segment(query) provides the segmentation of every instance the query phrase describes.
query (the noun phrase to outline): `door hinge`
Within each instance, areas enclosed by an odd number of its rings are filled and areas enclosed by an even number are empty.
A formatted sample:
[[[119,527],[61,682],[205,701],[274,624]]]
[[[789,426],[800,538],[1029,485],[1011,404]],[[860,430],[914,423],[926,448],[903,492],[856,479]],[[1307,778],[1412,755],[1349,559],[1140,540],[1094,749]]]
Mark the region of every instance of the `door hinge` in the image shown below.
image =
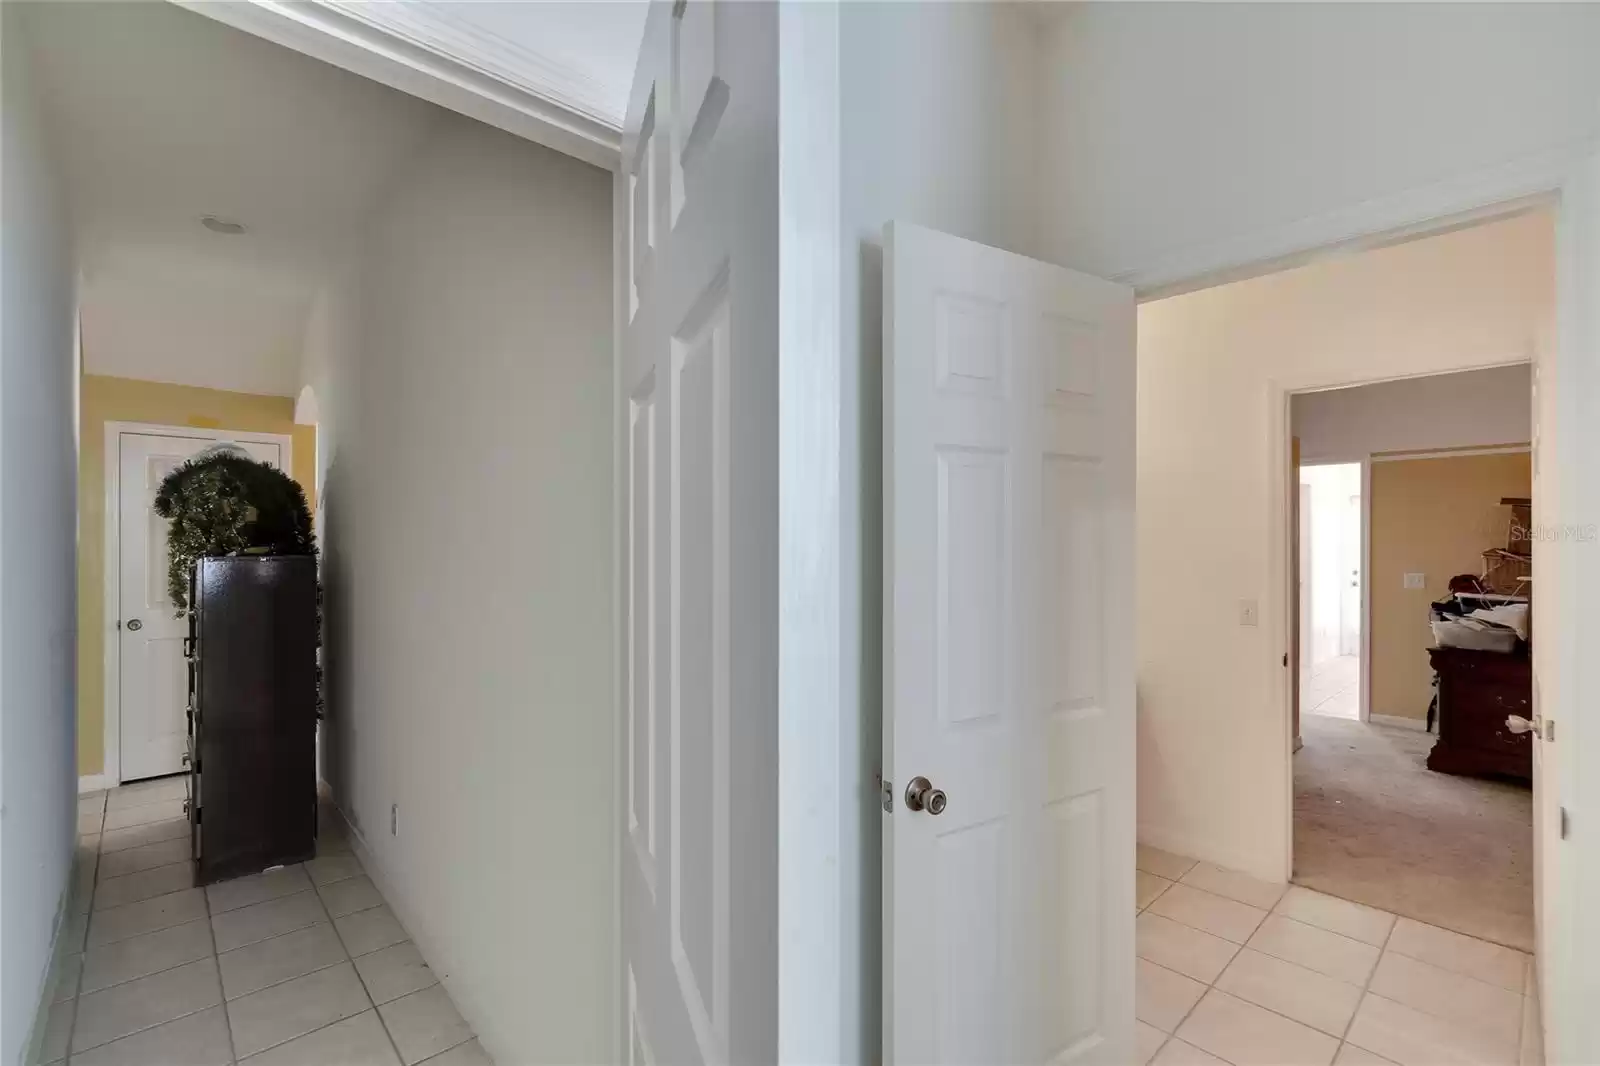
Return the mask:
[[[881,771],[874,775],[878,785],[882,810],[888,813],[892,813],[893,805],[893,790],[892,783],[882,777]]]
[[[1282,666],[1286,668],[1289,664],[1289,657],[1287,652],[1285,652],[1282,657]]]
[[[1564,840],[1568,838],[1570,831],[1570,816],[1567,808],[1561,807],[1559,810],[1559,837]]]

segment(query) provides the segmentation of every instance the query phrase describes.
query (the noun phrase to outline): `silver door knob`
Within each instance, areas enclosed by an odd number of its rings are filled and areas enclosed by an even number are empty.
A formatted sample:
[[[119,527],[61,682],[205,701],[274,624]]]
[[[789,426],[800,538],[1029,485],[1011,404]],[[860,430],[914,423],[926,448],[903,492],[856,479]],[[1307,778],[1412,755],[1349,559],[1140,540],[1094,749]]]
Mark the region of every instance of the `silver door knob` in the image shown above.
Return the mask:
[[[905,795],[905,806],[912,811],[926,810],[930,815],[937,816],[945,811],[947,804],[947,797],[944,791],[933,787],[926,777],[916,776],[908,784]]]
[[[142,629],[142,620],[135,618],[129,620],[126,624],[126,628],[130,631],[136,632]]]

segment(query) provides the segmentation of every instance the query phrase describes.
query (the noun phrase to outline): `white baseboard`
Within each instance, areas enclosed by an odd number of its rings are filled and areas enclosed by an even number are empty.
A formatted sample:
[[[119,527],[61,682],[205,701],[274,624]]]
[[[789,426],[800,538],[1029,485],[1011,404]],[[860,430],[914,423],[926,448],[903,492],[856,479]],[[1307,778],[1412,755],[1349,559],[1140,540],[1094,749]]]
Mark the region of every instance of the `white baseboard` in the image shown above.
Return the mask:
[[[78,791],[79,795],[116,786],[105,774],[81,775],[78,780]]]
[[[61,935],[71,920],[68,910],[73,894],[77,872],[75,859],[58,900],[44,973],[40,979],[35,1015],[24,1050],[24,1062],[31,1063],[37,1061],[42,1051],[55,994],[55,989],[60,972]]]
[[[1283,881],[1283,874],[1274,874],[1261,864],[1261,855],[1245,855],[1183,833],[1176,833],[1161,827],[1142,824],[1137,827],[1137,843],[1184,857],[1210,863],[1227,869],[1247,873],[1260,879],[1278,883]]]
[[[1426,731],[1426,718],[1417,718],[1371,714],[1368,721],[1372,724],[1421,731]]]

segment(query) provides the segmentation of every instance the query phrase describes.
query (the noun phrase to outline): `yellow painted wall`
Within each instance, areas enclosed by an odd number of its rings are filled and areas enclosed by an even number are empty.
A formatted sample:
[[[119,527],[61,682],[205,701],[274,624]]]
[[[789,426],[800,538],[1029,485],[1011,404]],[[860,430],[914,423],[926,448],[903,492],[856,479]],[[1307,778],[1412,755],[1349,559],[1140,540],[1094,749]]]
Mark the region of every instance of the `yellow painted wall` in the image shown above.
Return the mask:
[[[120,421],[293,435],[292,476],[303,486],[314,513],[315,428],[293,424],[294,399],[84,374],[81,380],[78,560],[79,585],[78,602],[78,762],[80,775],[100,774],[104,765],[104,644],[107,622],[104,614],[105,422]]]
[[[1433,643],[1428,622],[1428,604],[1447,595],[1449,578],[1459,573],[1481,573],[1483,549],[1505,546],[1511,511],[1499,503],[1502,497],[1532,495],[1531,457],[1527,452],[1373,462],[1370,487],[1371,713],[1384,716],[1423,718],[1432,695],[1430,669],[1426,649]],[[1404,589],[1404,573],[1424,573],[1425,589]]]

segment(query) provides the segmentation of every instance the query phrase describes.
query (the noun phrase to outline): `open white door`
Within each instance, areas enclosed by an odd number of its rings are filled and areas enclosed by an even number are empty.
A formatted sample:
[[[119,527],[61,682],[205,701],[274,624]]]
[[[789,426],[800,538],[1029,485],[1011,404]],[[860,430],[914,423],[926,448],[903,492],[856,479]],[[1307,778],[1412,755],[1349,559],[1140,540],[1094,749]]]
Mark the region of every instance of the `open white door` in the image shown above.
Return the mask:
[[[774,744],[777,582],[770,563],[776,532],[778,294],[776,5],[688,2],[650,5],[626,122],[619,207],[628,237],[620,283],[624,589],[626,653],[621,746],[621,1059],[631,1065],[769,1061],[773,1058],[776,902]]]
[[[885,237],[885,635],[884,778],[892,784],[884,820],[884,1060],[889,1063],[1089,1063],[1124,1066],[1133,1060],[1134,872],[1134,303],[1127,287],[897,222]],[[948,797],[937,814],[930,795],[916,811],[907,788],[920,776]]]
[[[167,521],[156,515],[153,502],[161,482],[171,470],[217,441],[230,440],[258,460],[282,468],[287,465],[288,438],[277,439],[265,434],[238,435],[217,431],[150,428],[112,427],[118,466],[106,468],[115,481],[115,521],[110,527],[117,568],[113,576],[116,597],[109,615],[115,643],[112,676],[117,698],[108,705],[108,736],[117,740],[107,746],[107,774],[117,783],[183,772],[187,732],[187,676],[181,645],[188,623],[178,618],[168,592]]]

